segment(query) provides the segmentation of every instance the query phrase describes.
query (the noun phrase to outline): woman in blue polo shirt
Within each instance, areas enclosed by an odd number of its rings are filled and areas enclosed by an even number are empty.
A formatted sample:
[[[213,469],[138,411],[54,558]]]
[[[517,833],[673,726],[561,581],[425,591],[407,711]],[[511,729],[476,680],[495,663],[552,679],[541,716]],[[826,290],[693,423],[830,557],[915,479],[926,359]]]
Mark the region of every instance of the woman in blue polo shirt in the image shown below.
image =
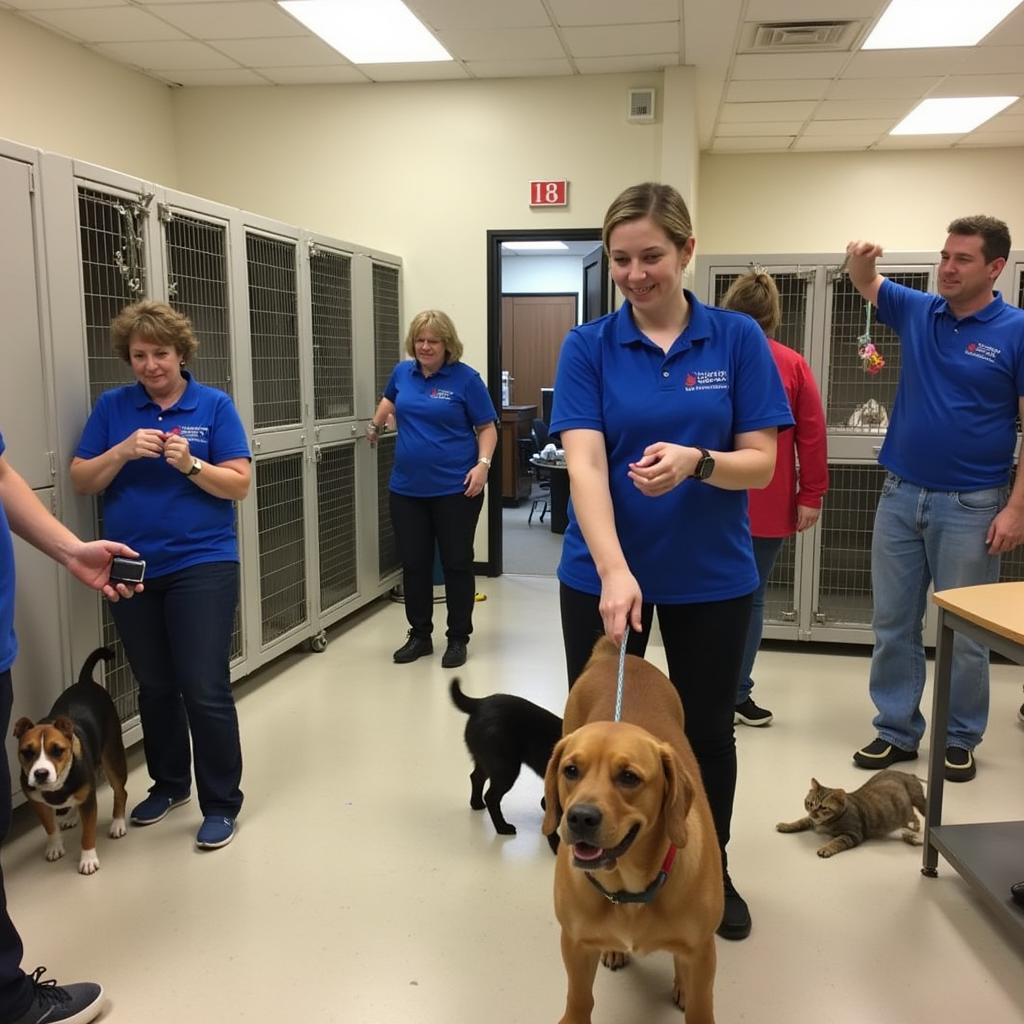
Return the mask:
[[[372,446],[392,414],[398,425],[394,463],[389,485],[391,517],[403,570],[403,586],[407,619],[410,627],[406,642],[393,654],[394,662],[407,663],[432,653],[433,565],[436,545],[444,572],[447,609],[447,646],[441,662],[444,668],[458,667],[466,661],[475,595],[473,567],[473,542],[491,461],[497,442],[496,411],[479,373],[460,361],[463,349],[452,320],[440,310],[426,310],[413,317],[404,347],[410,358],[396,365],[366,431]]]
[[[736,779],[734,701],[752,600],[759,581],[749,530],[746,490],[765,486],[773,476],[777,430],[794,422],[764,334],[747,315],[705,307],[682,287],[682,276],[695,251],[690,217],[682,197],[671,186],[649,183],[626,189],[609,207],[602,230],[613,278],[625,301],[617,312],[569,331],[558,361],[551,430],[560,433],[568,465],[572,498],[559,571],[562,625],[570,687],[581,672],[595,641],[603,632],[619,644],[629,624],[629,652],[643,655],[656,607],[670,674],[684,704],[686,732],[701,768],[725,862]],[[751,926],[748,908],[725,874],[726,904],[720,935],[736,939],[746,938]]]
[[[149,795],[129,815],[135,825],[154,824],[189,799],[191,786],[190,743],[203,822],[195,838],[199,848],[214,849],[231,842],[243,796],[240,787],[242,761],[237,717],[230,686],[229,667],[230,644],[239,589],[239,559],[232,504],[246,497],[250,484],[250,454],[245,431],[229,395],[196,382],[184,368],[198,347],[189,320],[163,303],[144,301],[124,308],[112,323],[113,351],[130,365],[137,383],[106,391],[96,402],[71,465],[71,481],[80,494],[102,494],[104,534],[126,539],[147,561],[145,591],[136,599],[110,608],[139,688],[139,707],[148,770],[153,780]]]

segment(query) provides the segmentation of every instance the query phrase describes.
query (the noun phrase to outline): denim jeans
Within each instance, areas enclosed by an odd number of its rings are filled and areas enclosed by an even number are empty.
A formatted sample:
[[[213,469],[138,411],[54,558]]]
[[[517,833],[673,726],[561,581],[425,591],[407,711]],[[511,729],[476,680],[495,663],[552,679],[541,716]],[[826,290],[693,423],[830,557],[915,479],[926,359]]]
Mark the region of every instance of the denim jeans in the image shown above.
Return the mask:
[[[234,614],[239,594],[239,565],[233,561],[201,564],[145,581],[145,592],[109,606],[130,665],[139,685],[139,708],[147,766],[154,783],[149,792],[173,798],[189,794],[191,787],[189,735],[201,813],[236,817],[244,799],[240,787],[242,760],[237,714],[230,685],[229,663]]]
[[[760,579],[758,588],[753,594],[750,623],[747,633],[735,703],[739,705],[749,698],[754,684],[751,674],[762,638],[763,630],[765,595],[768,580],[786,538],[778,537],[752,537],[753,551]]]
[[[870,674],[870,696],[878,712],[873,723],[880,738],[904,749],[916,750],[926,728],[919,706],[927,675],[921,625],[930,581],[936,590],[997,582],[1001,559],[988,553],[985,538],[991,521],[1007,500],[1007,488],[994,488],[968,492],[943,492],[924,489],[890,473],[886,477],[875,517],[872,544],[873,627],[875,638]],[[972,750],[980,743],[987,723],[989,700],[989,653],[983,646],[956,633],[953,651],[949,725],[945,745]]]

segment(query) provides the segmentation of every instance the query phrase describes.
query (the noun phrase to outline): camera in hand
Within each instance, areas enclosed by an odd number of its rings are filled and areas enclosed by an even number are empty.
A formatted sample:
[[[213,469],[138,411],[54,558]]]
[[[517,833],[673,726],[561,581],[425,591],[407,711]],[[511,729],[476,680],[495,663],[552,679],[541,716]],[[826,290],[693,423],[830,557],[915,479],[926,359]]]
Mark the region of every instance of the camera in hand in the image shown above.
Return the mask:
[[[145,560],[115,556],[112,561],[110,571],[110,583],[116,583],[135,584],[142,583],[144,578],[146,565]]]

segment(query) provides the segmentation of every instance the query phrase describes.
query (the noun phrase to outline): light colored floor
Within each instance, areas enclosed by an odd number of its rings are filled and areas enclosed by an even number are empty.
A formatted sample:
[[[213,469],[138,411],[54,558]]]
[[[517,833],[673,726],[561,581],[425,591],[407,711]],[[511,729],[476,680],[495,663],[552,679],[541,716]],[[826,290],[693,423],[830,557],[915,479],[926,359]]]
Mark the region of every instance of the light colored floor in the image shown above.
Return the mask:
[[[402,606],[384,602],[354,624],[332,633],[326,654],[291,654],[239,690],[247,799],[237,840],[224,850],[202,854],[191,847],[199,811],[194,803],[116,842],[100,836],[100,873],[81,878],[73,854],[53,865],[42,860],[43,834],[23,813],[4,855],[11,911],[25,938],[27,966],[44,963],[62,980],[100,979],[111,999],[103,1020],[126,1024],[325,1022],[352,1024],[555,1024],[563,1007],[564,981],[551,896],[552,857],[540,835],[540,781],[525,773],[503,804],[520,835],[499,839],[485,814],[470,812],[462,716],[449,705],[440,655],[401,667],[389,660],[406,633]],[[775,821],[798,817],[811,774],[828,785],[858,786],[867,776],[851,766],[850,753],[871,736],[865,653],[824,654],[810,647],[762,652],[755,695],[777,715],[768,729],[739,728],[740,777],[731,848],[732,874],[753,909],[754,933],[743,943],[718,942],[717,1015],[718,1023],[797,1024],[1010,1024],[1024,1019],[1024,960],[954,872],[942,862],[937,881],[919,875],[920,851],[896,840],[871,843],[827,861],[815,857],[816,836],[776,834]],[[478,605],[469,662],[459,673],[469,693],[515,692],[560,712],[565,690],[554,580],[526,577],[477,581],[488,600]],[[993,669],[991,722],[974,783],[946,788],[946,821],[1024,818],[1024,727],[1016,720],[1024,671],[1001,664]],[[618,974],[599,972],[595,1024],[672,1024],[684,1019],[670,1002],[671,961],[657,954]],[[128,783],[132,798],[143,796],[147,777],[135,766]],[[101,823],[109,821],[109,792],[102,793]],[[661,649],[652,644],[650,659],[664,665]]]
[[[544,506],[538,505],[532,517],[532,523],[528,521],[533,499],[549,499],[549,492],[540,488],[535,481],[530,498],[524,500],[516,507],[506,507],[502,508],[503,538],[503,568],[505,573],[554,577],[561,555],[563,537],[550,531],[550,513],[545,514],[543,523],[539,517]]]

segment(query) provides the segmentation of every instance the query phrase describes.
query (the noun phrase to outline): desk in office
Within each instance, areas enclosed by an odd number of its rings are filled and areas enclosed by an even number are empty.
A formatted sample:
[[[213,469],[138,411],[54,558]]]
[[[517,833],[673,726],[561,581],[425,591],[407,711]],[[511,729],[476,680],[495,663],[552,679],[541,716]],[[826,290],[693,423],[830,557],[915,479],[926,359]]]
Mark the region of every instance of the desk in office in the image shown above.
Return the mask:
[[[1011,822],[941,825],[945,752],[954,632],[961,633],[1020,664],[1024,664],[1024,582],[1011,582],[943,590],[932,595],[940,611],[935,663],[933,704],[931,720],[929,773],[922,873],[930,878],[937,875],[938,853],[942,854],[964,879],[982,896],[990,908],[1007,924],[1020,943],[1024,946],[1024,909],[1012,900],[1009,886],[1024,879],[1024,822]]]
[[[550,490],[550,509],[549,522],[551,533],[564,534],[568,524],[567,511],[569,496],[569,480],[567,466],[564,459],[548,460],[534,454],[530,459],[531,464],[541,469],[549,470]]]

